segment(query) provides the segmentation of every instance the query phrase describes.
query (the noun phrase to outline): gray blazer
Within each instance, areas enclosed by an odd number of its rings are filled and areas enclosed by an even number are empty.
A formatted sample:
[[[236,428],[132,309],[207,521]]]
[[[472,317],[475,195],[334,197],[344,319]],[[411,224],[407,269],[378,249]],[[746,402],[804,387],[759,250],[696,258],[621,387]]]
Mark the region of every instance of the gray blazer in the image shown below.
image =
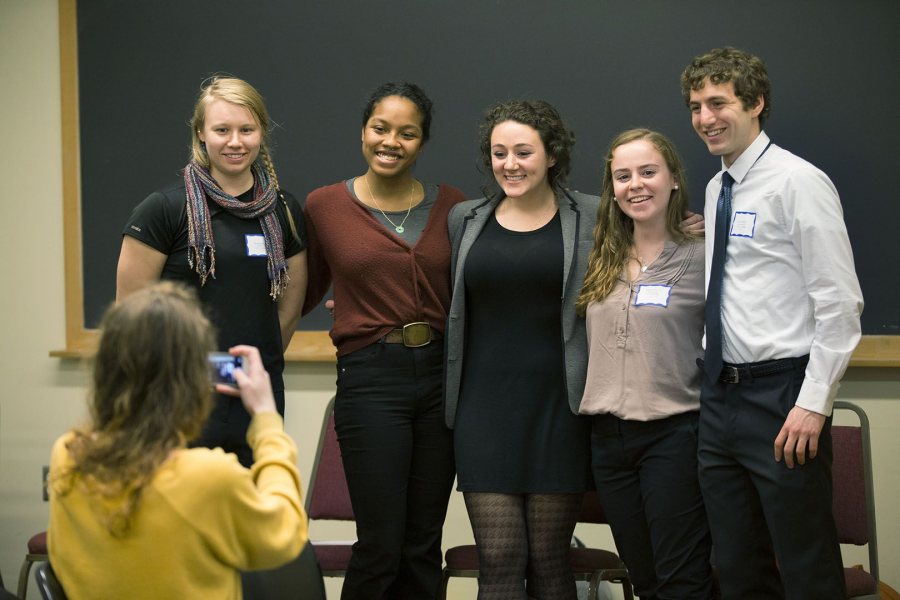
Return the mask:
[[[577,415],[585,386],[587,355],[586,328],[584,318],[576,315],[574,303],[581,290],[589,256],[594,244],[593,235],[600,198],[572,191],[566,191],[557,195],[564,246],[563,292],[561,313],[565,367],[565,380],[570,408]],[[453,428],[459,395],[465,342],[465,299],[464,266],[469,251],[502,197],[491,199],[484,198],[462,202],[452,208],[448,218],[449,233],[452,246],[451,265],[452,296],[445,336],[446,363],[444,393],[445,420],[449,428]]]

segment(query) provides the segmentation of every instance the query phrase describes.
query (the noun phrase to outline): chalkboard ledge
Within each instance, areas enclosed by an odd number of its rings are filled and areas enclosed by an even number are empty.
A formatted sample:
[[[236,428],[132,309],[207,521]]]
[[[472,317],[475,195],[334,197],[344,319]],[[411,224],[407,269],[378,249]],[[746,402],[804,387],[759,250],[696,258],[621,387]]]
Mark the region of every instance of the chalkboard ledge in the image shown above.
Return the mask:
[[[336,351],[327,332],[323,331],[296,331],[285,354],[285,361],[290,362],[311,362],[332,363],[336,362]],[[96,349],[99,337],[97,330],[84,330],[63,349],[49,351],[49,356],[66,359],[80,359],[92,356]]]
[[[849,367],[900,367],[900,336],[883,336],[869,335],[864,336],[854,352]],[[294,335],[285,356],[286,362],[311,362],[332,363],[336,361],[335,349],[326,331],[298,331]],[[92,355],[95,350],[98,336],[96,330],[85,330],[78,340],[74,340],[65,349],[49,351],[50,357],[67,358],[83,358]]]

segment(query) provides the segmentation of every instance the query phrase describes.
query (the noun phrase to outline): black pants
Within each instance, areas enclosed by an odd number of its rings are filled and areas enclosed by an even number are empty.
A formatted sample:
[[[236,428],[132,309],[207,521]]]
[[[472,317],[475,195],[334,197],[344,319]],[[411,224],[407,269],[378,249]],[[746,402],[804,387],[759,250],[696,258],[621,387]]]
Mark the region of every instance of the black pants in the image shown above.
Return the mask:
[[[599,499],[609,522],[620,556],[626,564],[636,594],[642,598],[707,600],[712,597],[712,578],[710,564],[711,541],[697,476],[697,412],[690,412],[648,422],[622,420],[612,415],[597,415],[592,418],[592,466]]]
[[[842,561],[832,511],[832,466],[831,418],[827,419],[819,438],[817,457],[791,469],[774,460],[774,441],[794,405],[804,378],[805,361],[798,359],[793,371],[742,381],[737,384],[712,383],[705,377],[702,385],[699,442],[700,481],[709,519],[720,586],[724,599],[767,598],[825,600],[845,598]]]
[[[417,349],[380,342],[338,358],[337,393],[335,407],[335,425],[357,525],[358,537],[343,586],[342,600],[364,600],[395,599],[426,600],[437,597],[440,588],[442,564],[441,535],[455,473],[451,432],[444,424],[442,402],[443,348],[438,341]]]

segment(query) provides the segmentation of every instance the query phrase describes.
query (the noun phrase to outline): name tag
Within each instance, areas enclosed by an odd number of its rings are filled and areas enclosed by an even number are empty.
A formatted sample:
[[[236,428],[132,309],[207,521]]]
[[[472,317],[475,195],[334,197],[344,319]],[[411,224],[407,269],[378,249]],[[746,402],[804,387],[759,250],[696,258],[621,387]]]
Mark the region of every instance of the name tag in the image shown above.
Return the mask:
[[[671,286],[659,285],[639,285],[636,297],[635,296],[634,306],[649,305],[654,305],[664,307],[668,306],[671,290]]]
[[[246,234],[245,238],[247,250],[247,256],[267,256],[264,236],[260,234]]]
[[[735,213],[730,235],[733,236],[753,238],[754,233],[757,213],[751,212],[743,212],[739,211]]]

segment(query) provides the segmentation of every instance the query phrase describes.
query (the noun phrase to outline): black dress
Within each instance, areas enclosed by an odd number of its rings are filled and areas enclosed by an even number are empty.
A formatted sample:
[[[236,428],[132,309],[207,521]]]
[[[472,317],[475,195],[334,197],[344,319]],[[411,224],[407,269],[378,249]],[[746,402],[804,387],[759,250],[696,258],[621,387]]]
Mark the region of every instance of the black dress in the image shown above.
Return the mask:
[[[590,488],[589,419],[571,414],[565,388],[561,314],[563,271],[563,245],[559,214],[546,225],[530,233],[505,230],[492,215],[470,250],[465,263],[466,322],[465,353],[459,401],[454,431],[459,491],[523,493],[578,493]]]

